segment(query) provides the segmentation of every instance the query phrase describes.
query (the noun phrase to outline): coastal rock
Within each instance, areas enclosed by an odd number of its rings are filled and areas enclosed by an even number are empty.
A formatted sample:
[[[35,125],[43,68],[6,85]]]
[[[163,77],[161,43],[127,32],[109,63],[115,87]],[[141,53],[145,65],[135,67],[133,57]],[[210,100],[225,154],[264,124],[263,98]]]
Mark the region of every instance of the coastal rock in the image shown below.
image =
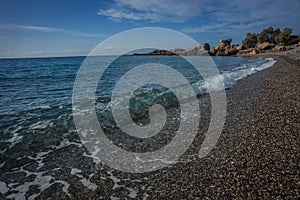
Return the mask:
[[[209,54],[214,56],[214,54],[215,56],[220,48],[218,44],[217,46],[213,46],[209,52]]]
[[[187,50],[184,49],[176,48],[172,50],[169,50],[175,54],[180,55],[181,55]]]
[[[260,50],[267,50],[272,48],[272,45],[268,42],[265,42],[257,44],[257,49]]]
[[[230,46],[230,45],[232,41],[232,39],[224,39],[226,40],[221,39],[219,45],[222,46],[227,47],[225,46]]]
[[[243,45],[239,45],[235,46],[236,50],[238,50],[238,51],[246,49],[247,48]]]
[[[204,49],[202,45],[198,45],[200,46],[194,46],[196,47],[189,48],[185,51],[183,55],[189,56],[204,55],[202,54],[207,53]]]
[[[281,45],[280,46],[276,46],[271,50],[276,51],[285,51],[286,49],[286,47]]]
[[[260,52],[256,49],[254,49],[248,54],[251,55],[255,55],[259,53]]]
[[[235,55],[239,52],[238,51],[235,47],[226,47],[225,50],[225,55],[229,56],[230,55]]]
[[[176,55],[176,54],[170,51],[166,50],[155,50],[151,52],[150,51],[149,55]]]
[[[208,43],[204,43],[200,45],[203,50],[205,51],[209,51],[210,49],[210,45]]]
[[[238,52],[236,48],[230,46],[232,39],[228,39],[224,40],[221,39],[219,45],[213,46],[210,51],[209,54],[213,56],[225,56],[234,55]]]
[[[241,50],[236,54],[239,55],[244,55],[252,53],[250,52],[254,52],[258,51],[254,48],[246,48],[248,49]]]
[[[208,50],[209,52],[210,47],[208,43],[204,43],[187,49],[181,49],[177,48],[169,51],[171,51],[171,52],[177,55],[184,56],[192,56],[203,55],[207,55]]]
[[[226,56],[225,51],[225,47],[218,47],[218,49],[216,51],[215,55],[218,56]]]
[[[198,51],[202,51],[201,47],[199,46],[194,46],[196,47],[188,48],[185,53],[187,55],[197,55],[198,53]]]

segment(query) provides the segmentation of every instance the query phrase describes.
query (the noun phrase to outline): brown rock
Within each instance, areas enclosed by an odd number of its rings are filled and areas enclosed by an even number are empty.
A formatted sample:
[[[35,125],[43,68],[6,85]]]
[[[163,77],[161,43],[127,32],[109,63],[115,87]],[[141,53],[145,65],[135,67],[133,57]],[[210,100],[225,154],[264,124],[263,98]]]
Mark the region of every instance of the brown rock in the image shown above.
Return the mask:
[[[214,46],[211,51],[210,50],[211,55],[221,56],[225,56],[236,55],[238,52],[238,50],[234,47],[219,45],[215,46]]]
[[[225,54],[226,56],[235,55],[239,52],[238,51],[235,47],[229,47],[231,46],[225,48]]]
[[[151,52],[150,51],[149,55],[177,55],[172,52],[167,50],[166,50],[155,50]]]
[[[214,55],[219,56],[226,56],[225,49],[226,51],[225,47],[222,46],[218,48],[216,54]]]
[[[185,49],[176,48],[171,50],[169,50],[175,54],[180,55],[182,55],[185,51]]]
[[[255,55],[259,53],[260,52],[256,49],[254,49],[248,54],[251,55]]]
[[[238,50],[238,51],[246,49],[246,47],[242,45],[238,45],[234,47]]]
[[[285,46],[279,45],[281,46],[276,46],[271,50],[276,51],[285,51],[286,50]]]
[[[233,39],[229,39],[223,40],[221,38],[219,45],[213,46],[210,51],[209,54],[213,56],[215,55],[218,56],[222,56],[235,55],[237,52],[236,48],[230,46],[230,44],[232,40]]]
[[[237,55],[248,55],[246,54],[250,55],[254,55],[259,52],[258,51],[258,50],[254,48],[249,48],[242,50],[238,51]]]
[[[224,39],[226,40],[221,39],[219,45],[226,47],[226,46],[230,46],[230,45],[232,41],[232,39]]]
[[[204,50],[203,45],[198,45],[200,46],[196,46],[191,48],[186,49],[185,53],[184,51],[183,54],[184,55],[189,56],[204,55],[208,53]]]
[[[265,42],[257,44],[257,49],[260,50],[267,50],[272,48],[272,45],[268,42]]]
[[[212,55],[216,55],[218,51],[220,48],[220,46],[218,45],[214,46],[213,46],[210,51],[209,53]]]
[[[204,43],[200,45],[203,50],[208,51],[210,50],[210,45],[208,43]]]

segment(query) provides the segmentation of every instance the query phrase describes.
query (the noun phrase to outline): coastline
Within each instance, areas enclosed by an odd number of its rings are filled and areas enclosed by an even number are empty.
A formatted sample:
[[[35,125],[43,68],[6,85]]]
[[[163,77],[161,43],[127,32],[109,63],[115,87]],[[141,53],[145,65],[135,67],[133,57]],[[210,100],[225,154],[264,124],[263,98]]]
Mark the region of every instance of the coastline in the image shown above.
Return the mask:
[[[68,141],[61,142],[60,148],[54,146],[48,154],[39,153],[31,158],[26,157],[13,159],[1,165],[1,180],[11,184],[0,185],[1,190],[8,192],[4,195],[0,194],[1,198],[24,196],[39,199],[51,198],[56,199],[96,199],[101,197],[105,199],[127,198],[136,199],[167,199],[240,198],[289,198],[293,199],[299,197],[299,162],[300,98],[299,84],[300,76],[300,53],[281,53],[273,54],[259,54],[254,56],[271,57],[277,61],[273,66],[237,81],[230,89],[226,90],[228,104],[226,121],[224,129],[218,142],[209,155],[201,159],[198,158],[198,152],[204,136],[199,133],[186,153],[176,164],[158,171],[141,174],[131,174],[115,171],[106,166],[94,163],[92,158],[84,155],[86,151],[79,142],[77,135],[71,135]],[[9,188],[15,188],[22,192],[18,194],[9,191]],[[26,182],[33,181],[35,186],[27,187]],[[207,123],[207,119],[202,119],[203,123]],[[19,184],[13,184],[17,179]]]
[[[272,67],[256,73],[238,81],[232,88],[227,91],[228,103],[228,113],[224,130],[218,144],[215,152],[219,157],[217,162],[220,169],[220,174],[216,177],[220,181],[225,178],[227,187],[222,186],[218,189],[221,193],[220,197],[230,196],[236,198],[258,198],[262,197],[281,198],[299,198],[299,162],[299,132],[300,128],[299,124],[300,96],[299,82],[300,78],[300,55],[299,51],[286,51],[288,52],[269,53],[259,54],[254,56],[270,57],[277,61]]]
[[[299,88],[300,72],[300,54],[290,54],[282,53],[263,54],[255,56],[271,57],[276,60],[276,64],[269,68],[250,75],[237,81],[231,88],[226,91],[228,104],[225,125],[217,144],[207,157],[200,159],[195,158],[188,164],[177,164],[169,170],[163,170],[163,178],[155,181],[164,193],[152,193],[154,199],[164,198],[181,199],[194,199],[213,198],[230,199],[283,198],[292,199],[299,198],[299,142],[299,126],[300,92]],[[202,139],[197,138],[191,149],[199,149],[198,142]],[[198,152],[194,150],[194,155]]]

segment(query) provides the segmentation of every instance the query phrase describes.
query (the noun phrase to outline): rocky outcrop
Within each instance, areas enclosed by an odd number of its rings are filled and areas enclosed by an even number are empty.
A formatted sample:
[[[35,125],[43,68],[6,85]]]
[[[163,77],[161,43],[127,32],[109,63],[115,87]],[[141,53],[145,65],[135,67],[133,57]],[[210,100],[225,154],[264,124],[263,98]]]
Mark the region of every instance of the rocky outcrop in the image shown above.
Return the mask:
[[[235,49],[239,51],[242,50],[243,50],[247,48],[243,45],[237,45],[233,47],[237,48]]]
[[[165,55],[169,56],[178,55],[174,53],[174,52],[166,50],[155,50],[153,51],[152,51],[148,53],[138,53],[132,54],[136,56],[149,55]]]
[[[207,55],[207,53],[210,49],[210,45],[208,43],[204,43],[197,46],[193,46],[195,47],[190,48],[183,50],[185,49],[180,49],[180,52],[178,49],[170,50],[173,52],[179,55],[184,56],[192,56],[203,55]]]
[[[201,45],[190,48],[186,49],[186,51],[181,54],[184,56],[191,56],[202,55],[207,54],[207,52],[210,48],[209,44],[205,43],[203,44],[199,44]]]
[[[210,49],[210,45],[208,43],[204,43],[200,45],[203,50],[205,51],[209,51]]]
[[[239,52],[235,55],[255,55],[259,53],[259,51],[255,48],[246,48],[248,49],[245,49],[238,51]]]
[[[187,56],[195,56],[199,55],[202,56],[208,55],[208,51],[210,50],[210,47],[208,43],[204,43],[197,46],[186,49],[182,49],[178,48],[170,50],[155,50],[145,54],[133,54],[136,55],[170,55]]]
[[[235,47],[229,47],[231,46],[225,48],[225,54],[228,55],[235,55],[239,52],[238,51]]]
[[[256,48],[259,50],[266,50],[273,49],[271,48],[275,45],[272,45],[268,42],[265,42],[257,44]]]
[[[288,50],[293,49],[293,46],[284,46],[282,45],[276,46],[273,44],[268,43],[270,42],[265,42],[257,44],[255,48],[248,48],[243,45],[231,45],[232,40],[231,39],[228,39],[224,40],[220,40],[219,44],[210,48],[210,46],[208,43],[204,43],[187,49],[182,49],[178,48],[170,50],[155,50],[145,54],[133,54],[136,55],[166,55],[171,56],[175,55],[182,56],[207,56],[208,54],[212,56],[218,56],[249,55],[256,55],[256,54],[268,52],[273,51],[284,51]]]
[[[238,51],[235,46],[230,46],[232,39],[228,39],[224,40],[221,39],[219,45],[213,46],[210,51],[210,55],[217,56],[226,56],[235,55],[239,52]]]
[[[268,42],[264,42],[257,44],[255,48],[248,48],[242,45],[235,45],[231,46],[231,39],[227,39],[225,40],[220,40],[220,43],[217,45],[212,47],[209,53],[212,56],[223,56],[242,55],[255,55],[261,53],[263,53],[273,51],[285,51],[293,48],[293,46],[275,46],[275,45]]]
[[[286,49],[286,47],[281,45],[277,46],[276,46],[271,50],[276,51],[285,51]]]
[[[232,41],[232,39],[224,39],[226,40],[221,39],[219,43],[219,45],[226,47],[226,46],[230,46],[230,45]]]
[[[176,54],[170,51],[166,50],[155,50],[151,52],[150,51],[150,55],[176,55]]]
[[[170,51],[177,55],[181,55],[187,50],[184,49],[176,48],[172,50],[170,50]]]

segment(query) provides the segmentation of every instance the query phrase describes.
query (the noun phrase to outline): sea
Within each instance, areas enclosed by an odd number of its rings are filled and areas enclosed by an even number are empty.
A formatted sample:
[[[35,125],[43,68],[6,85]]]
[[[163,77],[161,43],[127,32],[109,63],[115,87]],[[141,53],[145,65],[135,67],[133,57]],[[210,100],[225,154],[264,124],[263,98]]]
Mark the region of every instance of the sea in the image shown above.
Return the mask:
[[[0,168],[5,167],[10,160],[28,157],[33,159],[33,155],[45,156],[52,148],[59,149],[75,143],[80,143],[74,123],[72,109],[72,99],[75,80],[79,70],[86,57],[65,57],[0,59]],[[95,107],[100,125],[116,127],[111,114],[111,96],[118,81],[125,73],[137,66],[148,63],[158,63],[169,66],[184,76],[200,99],[207,94],[208,90],[202,77],[184,58],[175,56],[122,56],[108,66],[103,73],[95,93]],[[250,57],[212,57],[214,62],[218,68],[226,89],[230,89],[237,81],[249,75],[270,67],[276,62],[272,58]],[[133,92],[131,99],[133,121],[142,123],[144,118],[147,123],[147,115],[144,115],[146,109],[157,100],[157,97],[172,95],[168,89],[156,84],[148,84]],[[1,170],[1,184],[2,194],[6,193],[8,197],[16,197],[16,194],[25,194],[30,188],[12,187],[14,182],[3,178],[8,173]],[[102,70],[111,59],[109,55],[94,58],[92,70]],[[179,102],[170,100],[163,105],[171,107]],[[172,76],[164,78],[172,80]],[[11,166],[11,171],[17,166]],[[47,184],[52,185],[48,180]]]

